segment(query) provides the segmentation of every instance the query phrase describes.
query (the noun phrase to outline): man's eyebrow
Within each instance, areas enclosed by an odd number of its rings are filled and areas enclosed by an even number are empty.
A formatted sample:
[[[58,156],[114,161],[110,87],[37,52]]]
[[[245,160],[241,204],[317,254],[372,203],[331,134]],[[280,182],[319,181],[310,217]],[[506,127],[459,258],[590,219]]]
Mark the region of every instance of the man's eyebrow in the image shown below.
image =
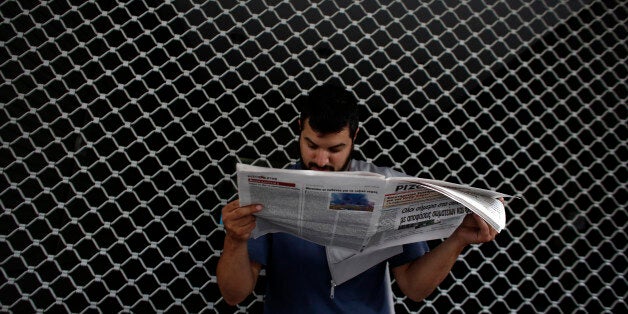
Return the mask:
[[[340,148],[346,146],[346,143],[342,143],[335,145],[328,148],[329,149],[335,149]],[[316,146],[320,146],[309,138],[310,137],[305,136],[304,139],[310,144]]]

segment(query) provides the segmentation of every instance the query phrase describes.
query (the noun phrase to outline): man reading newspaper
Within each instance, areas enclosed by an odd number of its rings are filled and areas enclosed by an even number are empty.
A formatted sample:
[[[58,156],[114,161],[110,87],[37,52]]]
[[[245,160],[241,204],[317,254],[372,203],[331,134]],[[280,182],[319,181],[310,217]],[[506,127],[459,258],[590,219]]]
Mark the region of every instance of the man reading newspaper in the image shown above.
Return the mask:
[[[254,239],[250,236],[256,225],[255,214],[264,210],[264,204],[252,204],[242,207],[237,199],[222,208],[222,217],[226,232],[224,247],[217,268],[217,281],[223,297],[228,304],[234,305],[242,301],[254,290],[261,268],[266,270],[266,293],[263,306],[266,313],[389,313],[393,310],[389,273],[393,275],[401,291],[412,300],[419,301],[428,296],[446,277],[463,249],[470,244],[482,243],[494,240],[497,231],[476,214],[469,214],[448,238],[432,250],[423,242],[404,244],[392,256],[382,255],[370,263],[368,269],[339,284],[333,282],[328,263],[333,260],[334,250],[286,233],[270,233]],[[330,84],[325,84],[314,89],[304,100],[300,107],[299,132],[300,161],[291,168],[325,171],[368,171],[388,176],[404,176],[400,172],[352,159],[351,155],[359,125],[357,101],[353,95],[342,87]]]

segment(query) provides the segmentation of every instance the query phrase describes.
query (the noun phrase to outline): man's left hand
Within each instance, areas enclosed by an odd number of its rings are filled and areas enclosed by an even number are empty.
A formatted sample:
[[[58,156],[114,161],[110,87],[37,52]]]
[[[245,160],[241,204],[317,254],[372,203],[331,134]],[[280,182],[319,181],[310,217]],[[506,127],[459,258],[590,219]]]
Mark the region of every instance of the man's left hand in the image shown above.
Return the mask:
[[[471,244],[475,244],[488,242],[494,240],[498,232],[493,228],[477,214],[473,213],[466,216],[461,224],[454,232],[451,237],[457,239],[464,246]],[[503,198],[499,198],[501,202],[504,202]]]

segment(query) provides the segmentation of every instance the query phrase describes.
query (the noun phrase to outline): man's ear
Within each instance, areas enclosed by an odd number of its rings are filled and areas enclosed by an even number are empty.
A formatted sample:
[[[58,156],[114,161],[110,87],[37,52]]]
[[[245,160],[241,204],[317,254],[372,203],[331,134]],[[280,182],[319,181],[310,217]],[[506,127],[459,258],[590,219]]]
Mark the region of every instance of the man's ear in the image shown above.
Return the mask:
[[[358,134],[360,130],[359,126],[357,129],[356,127],[356,130],[354,134],[353,141],[354,143],[357,137],[357,133]]]
[[[301,132],[302,134],[303,128],[304,127],[302,122],[300,118],[297,119],[298,125],[297,124],[298,128],[296,131],[296,134],[300,136]]]

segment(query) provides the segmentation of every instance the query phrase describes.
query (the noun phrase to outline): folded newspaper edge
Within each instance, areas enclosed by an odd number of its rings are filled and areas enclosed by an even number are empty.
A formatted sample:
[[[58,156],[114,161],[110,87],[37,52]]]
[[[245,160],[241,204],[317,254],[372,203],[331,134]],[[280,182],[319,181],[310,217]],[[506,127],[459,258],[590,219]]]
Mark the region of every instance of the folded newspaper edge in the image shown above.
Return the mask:
[[[238,191],[241,205],[262,204],[265,208],[257,214],[257,223],[252,235],[253,239],[268,233],[285,232],[315,243],[325,246],[331,274],[335,284],[340,284],[380,262],[399,253],[402,244],[446,238],[459,226],[465,215],[471,211],[479,215],[492,227],[499,232],[505,227],[505,208],[499,198],[511,196],[502,193],[436,180],[408,177],[389,177],[369,172],[331,172],[279,169],[237,164]]]

